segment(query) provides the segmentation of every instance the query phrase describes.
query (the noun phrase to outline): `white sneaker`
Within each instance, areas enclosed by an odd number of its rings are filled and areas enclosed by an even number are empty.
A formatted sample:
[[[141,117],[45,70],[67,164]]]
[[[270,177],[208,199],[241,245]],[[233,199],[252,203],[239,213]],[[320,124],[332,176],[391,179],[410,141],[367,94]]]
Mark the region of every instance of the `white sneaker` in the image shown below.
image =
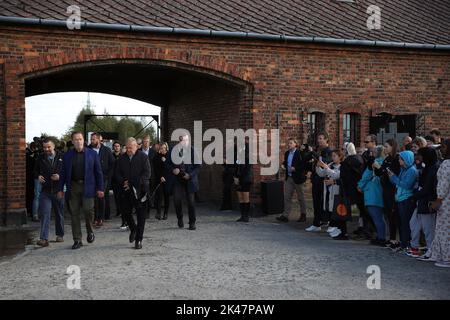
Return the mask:
[[[319,227],[317,227],[313,225],[311,225],[311,226],[305,229],[305,231],[310,232],[320,232],[321,230],[321,228]]]
[[[435,265],[435,266],[440,267],[446,268],[450,268],[450,261],[438,261],[440,262],[436,262]]]
[[[340,229],[336,228],[336,230],[334,230],[334,231],[330,233],[330,236],[334,238],[335,237],[339,236],[342,232]]]
[[[336,227],[328,227],[327,231],[325,232],[330,233],[331,233],[335,231],[335,230],[339,228]]]

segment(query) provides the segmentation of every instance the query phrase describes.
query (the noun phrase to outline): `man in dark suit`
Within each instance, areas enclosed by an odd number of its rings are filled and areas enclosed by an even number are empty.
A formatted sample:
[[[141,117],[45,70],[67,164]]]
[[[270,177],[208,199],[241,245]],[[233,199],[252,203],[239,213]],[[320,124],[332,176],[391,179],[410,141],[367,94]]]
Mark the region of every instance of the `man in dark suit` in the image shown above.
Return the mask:
[[[72,142],[75,148],[70,150],[64,155],[63,162],[63,168],[61,172],[58,196],[60,199],[64,198],[64,187],[66,187],[65,195],[70,204],[72,224],[72,231],[74,242],[72,249],[77,249],[82,246],[81,215],[83,214],[85,218],[87,233],[87,242],[90,243],[94,242],[95,238],[93,230],[94,208],[94,197],[104,198],[104,184],[103,175],[99,158],[95,151],[85,147],[83,134],[75,131],[72,135]]]
[[[93,133],[91,136],[91,143],[89,147],[97,153],[99,157],[102,169],[103,176],[104,182],[104,187],[105,197],[101,199],[99,198],[95,199],[95,227],[100,228],[103,224],[103,220],[110,220],[110,214],[109,191],[111,184],[111,180],[113,172],[114,166],[114,158],[110,149],[101,143],[102,138],[99,133]]]
[[[151,137],[147,134],[142,140],[142,146],[138,149],[142,152],[147,156],[150,164],[151,170],[151,172],[154,172],[153,164],[155,156],[157,151],[155,149],[151,144]],[[150,177],[149,186],[149,191],[152,192],[156,186],[156,182],[154,178],[154,174]],[[147,202],[146,213],[146,218],[149,218],[150,210],[150,209],[153,205],[149,198]]]
[[[148,156],[138,150],[137,141],[133,138],[128,138],[126,146],[126,153],[120,156],[116,168],[115,179],[121,188],[122,213],[130,229],[130,234],[129,239],[130,243],[135,242],[135,249],[141,249],[145,224],[145,218],[146,199],[148,198],[149,186],[149,182],[151,175],[151,170]],[[137,226],[132,216],[133,209],[136,209],[137,222]]]
[[[201,167],[201,166],[198,156],[190,143],[189,136],[186,134],[179,137],[179,142],[172,150],[169,164],[172,174],[169,182],[171,192],[174,196],[174,202],[176,213],[178,220],[178,227],[183,228],[184,226],[182,208],[182,202],[185,198],[188,204],[189,226],[189,230],[196,230],[195,193],[199,191],[198,173]]]
[[[288,149],[285,153],[282,169],[286,172],[285,178],[284,195],[284,213],[276,219],[283,222],[287,222],[289,221],[288,217],[290,213],[291,209],[292,198],[295,190],[297,197],[299,203],[301,216],[298,222],[302,222],[306,221],[306,204],[304,194],[304,184],[307,180],[306,173],[305,163],[302,158],[300,150],[298,150],[298,144],[296,139],[290,138],[288,141]]]

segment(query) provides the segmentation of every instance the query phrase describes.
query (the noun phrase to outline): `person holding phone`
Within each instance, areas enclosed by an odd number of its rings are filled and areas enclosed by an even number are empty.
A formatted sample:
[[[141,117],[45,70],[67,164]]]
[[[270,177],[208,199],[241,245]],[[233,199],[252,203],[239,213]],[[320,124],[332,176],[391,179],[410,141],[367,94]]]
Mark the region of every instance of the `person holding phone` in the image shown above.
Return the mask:
[[[312,162],[311,169],[312,175],[311,173],[312,193],[313,201],[314,219],[312,225],[305,229],[308,232],[317,232],[321,231],[322,220],[324,219],[323,196],[323,184],[325,179],[317,174],[316,168],[320,160],[323,163],[328,163],[332,162],[331,156],[332,150],[329,145],[329,137],[326,132],[322,132],[317,135],[317,144],[316,152],[312,154],[313,161]]]
[[[392,171],[388,171],[391,183],[397,187],[396,196],[395,196],[399,211],[400,223],[400,231],[401,251],[407,251],[410,246],[411,234],[410,221],[416,206],[415,202],[413,198],[414,190],[418,177],[418,173],[414,163],[414,155],[412,151],[402,151],[400,154],[400,158],[399,162],[401,167],[400,173],[397,177]]]

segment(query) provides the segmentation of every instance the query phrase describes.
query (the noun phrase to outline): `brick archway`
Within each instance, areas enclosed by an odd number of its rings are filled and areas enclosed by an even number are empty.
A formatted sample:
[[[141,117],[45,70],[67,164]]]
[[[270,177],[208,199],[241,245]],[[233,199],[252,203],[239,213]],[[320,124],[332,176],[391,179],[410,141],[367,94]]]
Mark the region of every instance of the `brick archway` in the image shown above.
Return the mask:
[[[5,109],[7,121],[4,130],[9,134],[4,136],[4,142],[6,154],[3,165],[7,168],[8,175],[0,178],[4,178],[0,186],[0,205],[6,213],[4,222],[8,225],[19,224],[25,220],[25,159],[24,155],[25,145],[25,108],[26,84],[28,80],[64,73],[76,72],[81,69],[119,65],[132,66],[155,66],[184,72],[214,80],[218,86],[224,85],[227,89],[225,93],[239,100],[235,107],[237,111],[231,112],[238,120],[235,126],[245,128],[253,126],[253,119],[251,108],[253,101],[253,87],[250,82],[251,76],[249,70],[240,68],[221,59],[205,55],[191,54],[188,50],[184,52],[149,48],[126,48],[100,49],[80,49],[69,52],[62,52],[43,55],[35,57],[25,57],[21,63],[14,61],[7,61],[4,74],[6,97]],[[217,172],[208,168],[205,172],[204,180],[210,183]],[[199,96],[193,96],[189,102],[192,105],[199,100]],[[195,116],[183,114],[183,119],[191,121]],[[217,108],[221,106],[218,99],[213,105]],[[178,100],[178,105],[170,107],[177,109],[183,102]],[[234,94],[229,88],[237,88]],[[209,106],[204,105],[202,111]],[[15,65],[14,69],[9,67]]]
[[[222,59],[206,55],[202,55],[194,54],[189,51],[175,51],[168,49],[162,49],[144,47],[140,48],[117,48],[81,49],[70,51],[66,51],[35,57],[26,57],[18,70],[18,74],[25,77],[32,76],[33,73],[39,73],[46,70],[50,72],[53,69],[64,66],[69,67],[73,64],[107,61],[117,60],[132,61],[142,60],[143,61],[165,61],[168,65],[172,64],[177,67],[182,68],[184,66],[191,68],[197,68],[197,70],[217,75],[221,74],[226,76],[244,81],[251,81],[251,71],[248,69],[243,69]]]

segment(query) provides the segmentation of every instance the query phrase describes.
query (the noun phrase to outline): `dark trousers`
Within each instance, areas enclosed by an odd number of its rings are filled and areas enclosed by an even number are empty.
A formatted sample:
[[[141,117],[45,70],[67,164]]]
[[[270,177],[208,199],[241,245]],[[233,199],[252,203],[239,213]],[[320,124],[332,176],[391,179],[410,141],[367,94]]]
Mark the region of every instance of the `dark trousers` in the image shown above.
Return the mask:
[[[399,220],[397,204],[395,202],[395,189],[385,191],[383,194],[384,210],[385,215],[385,219],[388,223],[389,233],[390,240],[397,240],[397,232],[399,228]]]
[[[102,220],[109,219],[110,217],[109,193],[109,185],[108,180],[105,180],[104,183],[105,188],[104,197],[100,199],[100,198],[96,197],[95,200],[95,220]]]
[[[174,191],[173,189],[174,197],[174,204],[176,213],[178,220],[183,218],[182,208],[182,204],[183,200],[186,200],[188,205],[189,224],[195,224],[196,220],[195,205],[195,193],[189,193],[188,190],[187,184],[177,180],[174,185]]]
[[[315,176],[311,179],[312,185],[312,190],[313,204],[314,216],[313,225],[317,227],[321,226],[321,220],[324,214],[323,213],[323,179],[317,176]]]
[[[409,247],[409,245],[411,238],[410,220],[411,220],[413,213],[415,209],[415,203],[411,197],[403,201],[398,202],[398,207],[400,222],[400,237],[401,247],[404,248]]]
[[[120,186],[117,184],[113,183],[112,187],[113,191],[116,209],[116,215],[121,215],[122,225],[126,224],[125,216],[123,213],[122,205],[121,190]]]
[[[121,209],[123,210],[122,215],[129,227],[131,232],[136,232],[136,236],[135,241],[143,241],[143,236],[145,225],[146,207],[146,203],[143,203],[136,200],[132,192],[123,192],[121,197],[122,203]],[[137,221],[137,225],[132,215],[133,209],[135,209]]]
[[[221,210],[232,210],[232,186],[233,182],[229,183],[228,181],[226,182],[224,182],[223,187],[222,199]]]
[[[341,230],[342,234],[345,235],[347,234],[347,223],[346,221],[334,220],[333,222],[333,226],[334,226]]]
[[[360,214],[360,218],[362,219],[363,225],[363,230],[365,234],[369,235],[375,231],[375,226],[364,203],[364,197],[363,193],[358,193],[358,195],[355,200],[355,205],[356,205],[358,209]]]
[[[157,216],[161,216],[161,209],[162,203],[165,203],[164,204],[164,216],[168,215],[169,205],[170,196],[169,194],[165,189],[163,185],[160,185],[157,190],[155,194],[155,202],[157,214]],[[163,198],[164,198],[164,202],[163,202]]]

